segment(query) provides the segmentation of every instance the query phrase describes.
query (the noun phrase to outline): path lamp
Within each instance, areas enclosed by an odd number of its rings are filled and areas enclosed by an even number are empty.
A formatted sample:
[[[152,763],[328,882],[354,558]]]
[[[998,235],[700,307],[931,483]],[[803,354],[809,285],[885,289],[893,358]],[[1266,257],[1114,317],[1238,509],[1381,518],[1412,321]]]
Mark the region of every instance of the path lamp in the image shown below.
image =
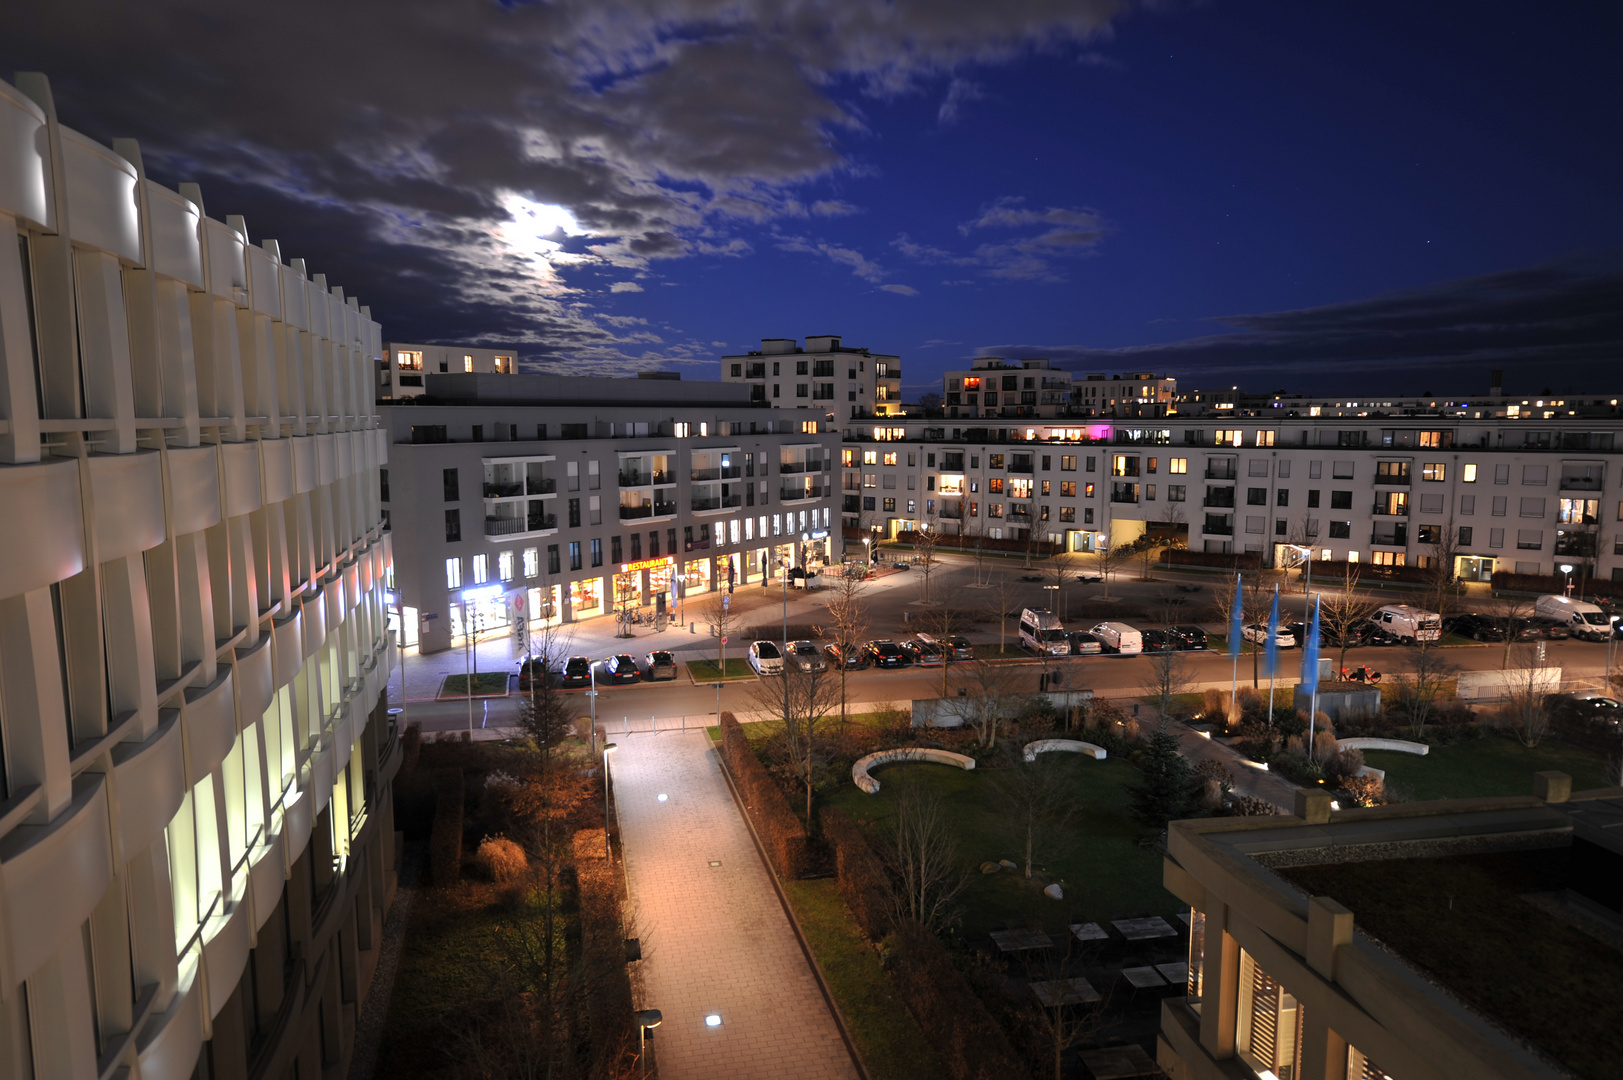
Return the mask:
[[[612,868],[612,849],[609,837],[609,795],[610,791],[609,768],[609,757],[618,748],[615,742],[605,742],[603,750],[605,789],[605,840],[606,858]]]
[[[1575,568],[1570,564],[1563,564],[1558,567],[1566,577],[1566,582],[1563,595],[1570,596],[1572,592],[1571,572]]]
[[[645,1079],[649,1075],[646,1064],[644,1053],[647,1032],[662,1023],[662,1015],[659,1009],[645,1009],[635,1012],[634,1018],[639,1027],[639,1063],[641,1074]]]

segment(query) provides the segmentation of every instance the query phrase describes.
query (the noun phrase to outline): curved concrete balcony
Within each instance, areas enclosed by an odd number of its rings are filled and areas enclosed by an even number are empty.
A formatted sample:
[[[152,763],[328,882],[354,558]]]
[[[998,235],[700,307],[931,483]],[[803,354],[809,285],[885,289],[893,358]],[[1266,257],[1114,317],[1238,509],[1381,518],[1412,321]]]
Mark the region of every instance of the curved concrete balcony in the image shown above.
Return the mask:
[[[222,667],[214,682],[205,687],[186,689],[183,716],[186,739],[188,773],[192,783],[206,776],[223,761],[236,741],[237,732],[232,669]]]
[[[238,713],[245,723],[260,719],[271,703],[275,688],[273,679],[271,635],[263,635],[257,644],[249,648],[236,650],[235,685]]]
[[[0,911],[0,930],[7,939],[0,955],[10,970],[0,972],[12,986],[56,953],[64,941],[75,936],[112,881],[111,840],[106,777],[86,772],[75,779],[72,802],[48,824],[17,826],[0,841],[0,892],[8,901]]]
[[[274,652],[274,682],[276,689],[288,685],[302,666],[303,657],[302,609],[296,608],[291,614],[273,622]]]
[[[144,742],[118,744],[112,748],[113,778],[119,808],[115,821],[119,841],[118,850],[124,859],[133,858],[161,838],[164,829],[178,811],[186,790],[179,710],[167,709],[160,712],[158,729]]]

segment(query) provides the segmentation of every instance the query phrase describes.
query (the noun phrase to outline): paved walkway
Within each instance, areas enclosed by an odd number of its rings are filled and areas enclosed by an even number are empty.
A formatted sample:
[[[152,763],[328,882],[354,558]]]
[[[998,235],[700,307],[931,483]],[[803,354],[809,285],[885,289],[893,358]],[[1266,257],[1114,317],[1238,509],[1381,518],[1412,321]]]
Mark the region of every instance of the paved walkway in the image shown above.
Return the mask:
[[[718,758],[704,733],[664,734],[622,738],[611,764],[626,850],[633,909],[644,950],[641,1007],[661,1009],[664,1019],[656,1034],[660,1080],[720,1080],[763,1077],[855,1080],[857,1073],[723,777]],[[706,1027],[709,1013],[721,1016],[720,1027]]]

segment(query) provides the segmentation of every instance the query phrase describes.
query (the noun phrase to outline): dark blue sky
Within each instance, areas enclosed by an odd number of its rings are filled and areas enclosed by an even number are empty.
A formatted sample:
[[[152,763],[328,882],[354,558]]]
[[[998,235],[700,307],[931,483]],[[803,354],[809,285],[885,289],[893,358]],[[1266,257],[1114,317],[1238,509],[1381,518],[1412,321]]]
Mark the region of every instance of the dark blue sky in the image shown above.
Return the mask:
[[[876,7],[687,2],[493,7],[477,0],[353,6],[332,32],[357,34],[364,56],[299,46],[300,11],[232,16],[204,27],[175,8],[132,22],[113,5],[67,4],[69,15],[33,15],[0,45],[0,64],[52,74],[63,120],[101,138],[137,134],[164,180],[200,179],[212,214],[244,212],[255,236],[274,236],[363,299],[397,339],[518,341],[530,362],[616,372],[664,364],[712,378],[714,357],[769,337],[829,333],[903,357],[910,393],[973,354],[1050,355],[1085,370],[1168,369],[1184,382],[1332,392],[1480,391],[1489,367],[1506,367],[1511,390],[1612,385],[1623,336],[1622,18],[1616,5],[1214,3],[1141,9],[1109,3],[898,4]],[[256,77],[251,59],[219,55],[251,38],[301,90]]]

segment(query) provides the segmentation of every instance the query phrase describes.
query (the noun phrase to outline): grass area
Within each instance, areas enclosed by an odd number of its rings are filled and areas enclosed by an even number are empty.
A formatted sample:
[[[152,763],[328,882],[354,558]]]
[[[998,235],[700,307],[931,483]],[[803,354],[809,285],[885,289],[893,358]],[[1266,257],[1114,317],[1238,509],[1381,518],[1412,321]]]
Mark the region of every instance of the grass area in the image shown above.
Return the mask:
[[[796,916],[852,1035],[861,1056],[874,1080],[899,1080],[922,1075],[945,1075],[926,1039],[910,1015],[881,966],[876,951],[866,941],[832,879],[784,882]]]
[[[1142,910],[1171,918],[1181,907],[1162,886],[1162,858],[1136,843],[1146,830],[1127,816],[1127,792],[1139,775],[1131,763],[1113,758],[1102,762],[1080,755],[1058,755],[1073,771],[1083,807],[1058,844],[1039,850],[1031,881],[1018,871],[984,875],[976,873],[962,897],[966,908],[962,928],[969,934],[983,933],[996,923],[1040,926],[1051,931],[1061,931],[1075,915],[1094,922]],[[987,772],[923,764],[885,767],[880,774],[881,791],[871,796],[848,784],[826,801],[844,807],[856,820],[875,824],[882,830],[893,811],[895,791],[901,782],[921,783],[940,795],[955,825],[960,857],[971,865],[1007,858],[1021,863],[1024,839],[992,796]],[[1060,881],[1066,898],[1057,903],[1042,894],[1044,885]]]
[[[1210,634],[1208,638],[1208,652],[1215,654],[1220,653],[1228,656],[1228,640],[1226,634]],[[1240,646],[1241,654],[1247,654],[1263,651],[1261,647],[1254,643],[1242,640]],[[1280,653],[1289,653],[1290,649],[1280,649]],[[1321,650],[1321,656],[1326,655],[1325,651]]]
[[[715,660],[696,660],[686,662],[686,666],[692,678],[699,682],[709,682],[718,681],[719,668]],[[726,660],[725,674],[719,676],[723,680],[756,678],[755,673],[746,660],[734,657]]]
[[[1532,794],[1532,773],[1554,769],[1572,775],[1574,791],[1607,786],[1604,761],[1597,753],[1548,738],[1532,749],[1524,747],[1512,737],[1496,734],[1452,745],[1434,748],[1425,756],[1371,750],[1363,752],[1367,764],[1386,771],[1386,786],[1409,800],[1421,801],[1439,799]]]
[[[473,696],[505,696],[508,691],[508,672],[480,672],[473,676]],[[437,695],[439,699],[456,698],[464,698],[468,696],[468,675],[452,675],[445,678]]]

